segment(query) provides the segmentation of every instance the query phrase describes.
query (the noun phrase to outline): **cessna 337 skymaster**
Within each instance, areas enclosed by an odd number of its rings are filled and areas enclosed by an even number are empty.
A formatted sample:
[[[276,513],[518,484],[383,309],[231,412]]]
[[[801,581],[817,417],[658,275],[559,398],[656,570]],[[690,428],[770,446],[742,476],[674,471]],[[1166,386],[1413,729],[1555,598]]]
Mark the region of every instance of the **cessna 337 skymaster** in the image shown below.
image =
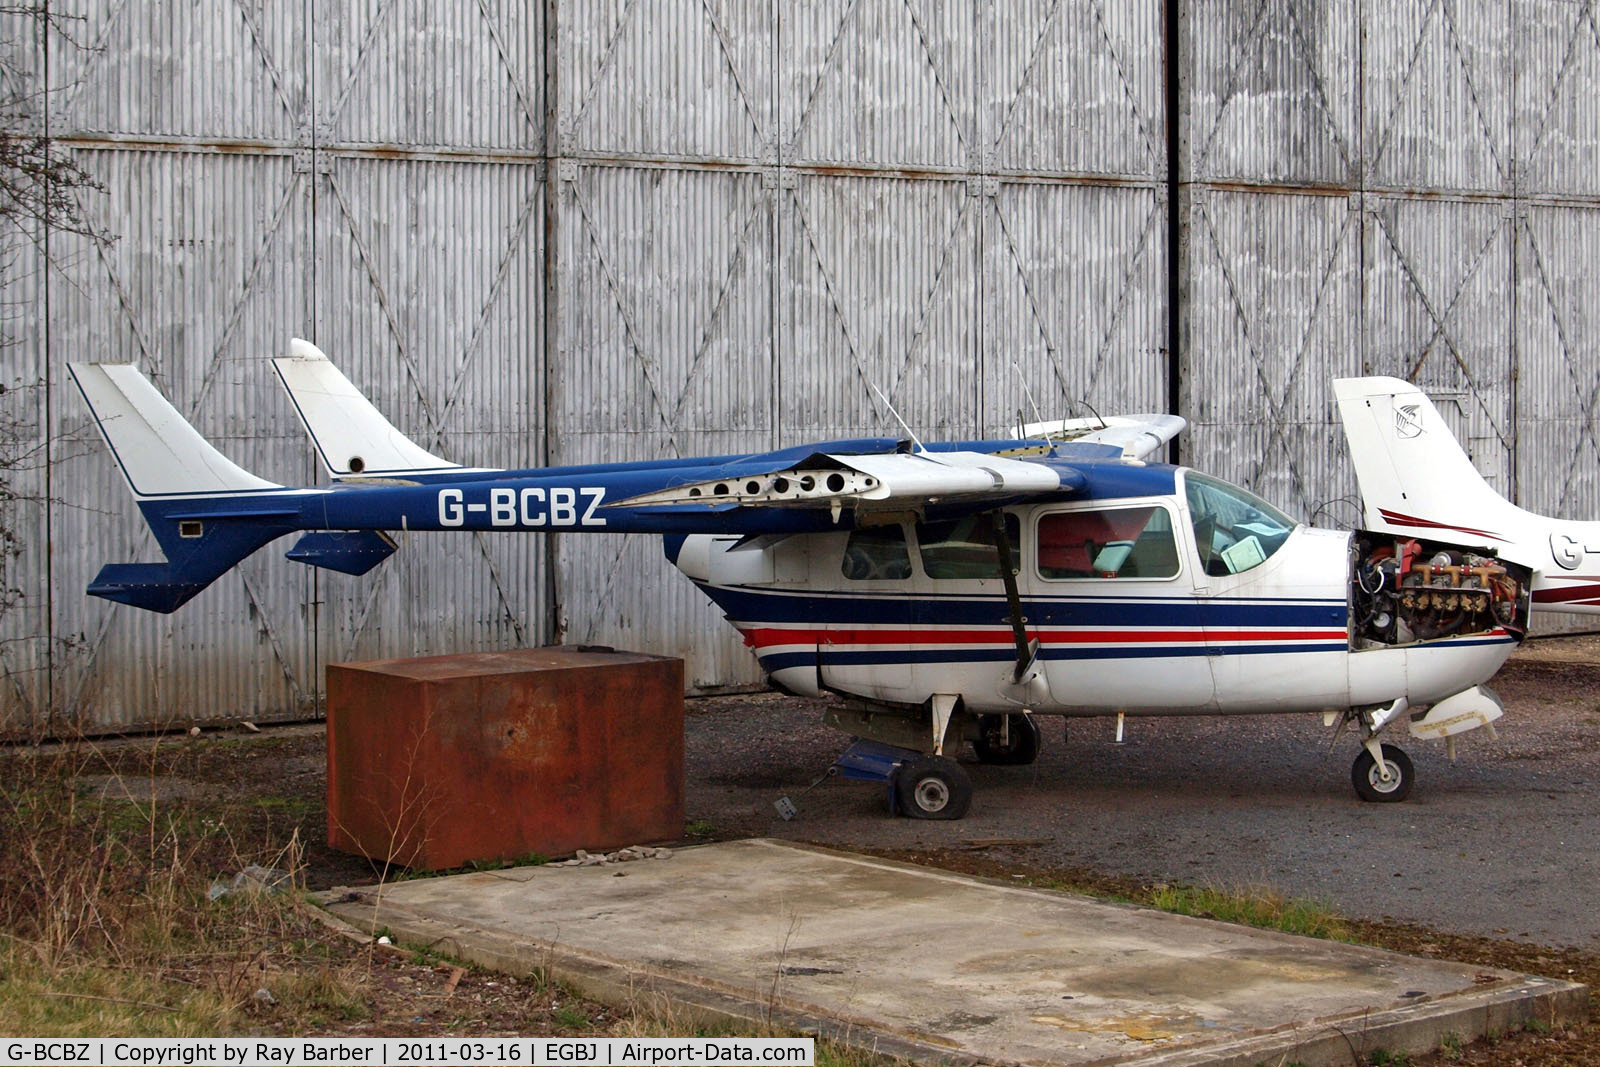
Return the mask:
[[[1390,376],[1335,380],[1335,392],[1364,504],[1364,520],[1371,528],[1407,535],[1463,537],[1494,548],[1497,554],[1533,569],[1532,606],[1536,609],[1600,615],[1600,522],[1567,521],[1533,514],[1504,499],[1484,480],[1423,390],[1410,383]]]
[[[396,549],[384,530],[659,532],[668,558],[726,613],[777,686],[802,695],[852,698],[829,722],[857,736],[892,745],[891,797],[910,816],[958,819],[971,801],[968,775],[945,751],[968,739],[984,762],[1027,763],[1038,753],[1040,733],[1032,715],[1323,712],[1326,724],[1354,723],[1363,739],[1351,776],[1364,800],[1403,800],[1414,784],[1410,759],[1379,735],[1409,714],[1413,736],[1447,738],[1500,717],[1499,701],[1483,686],[1522,637],[1528,602],[1527,570],[1438,540],[1421,543],[1425,557],[1465,569],[1446,608],[1442,581],[1425,579],[1426,603],[1379,579],[1410,561],[1390,538],[1306,528],[1244,490],[1188,469],[1147,461],[1184,423],[1161,415],[1026,428],[1020,439],[935,445],[889,439],[838,441],[752,455],[526,470],[466,468],[432,455],[401,435],[312,344],[296,340],[290,358],[274,360],[334,485],[292,489],[259,479],[228,461],[197,433],[133,366],[78,364],[71,369],[168,562],[106,565],[87,591],[149,610],[173,611],[257,548],[282,535],[304,530],[289,559],[361,575]]]

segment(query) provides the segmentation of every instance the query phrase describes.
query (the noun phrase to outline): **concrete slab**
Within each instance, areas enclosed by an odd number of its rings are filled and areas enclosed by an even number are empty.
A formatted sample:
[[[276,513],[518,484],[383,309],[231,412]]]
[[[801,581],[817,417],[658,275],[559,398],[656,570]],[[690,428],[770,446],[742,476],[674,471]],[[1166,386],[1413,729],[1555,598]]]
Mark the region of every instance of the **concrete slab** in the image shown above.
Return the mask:
[[[420,880],[327,895],[329,910],[361,925],[382,923],[403,943],[423,944],[485,965],[524,972],[545,968],[599,999],[694,1020],[713,1015],[822,1033],[867,1048],[926,1061],[1051,1064],[1186,1065],[1343,1064],[1374,1049],[1425,1051],[1450,1032],[1466,1039],[1531,1018],[1554,1024],[1585,1016],[1588,994],[1584,986],[1252,929],[776,841],[748,840],[677,850],[671,858],[586,868],[533,867]]]

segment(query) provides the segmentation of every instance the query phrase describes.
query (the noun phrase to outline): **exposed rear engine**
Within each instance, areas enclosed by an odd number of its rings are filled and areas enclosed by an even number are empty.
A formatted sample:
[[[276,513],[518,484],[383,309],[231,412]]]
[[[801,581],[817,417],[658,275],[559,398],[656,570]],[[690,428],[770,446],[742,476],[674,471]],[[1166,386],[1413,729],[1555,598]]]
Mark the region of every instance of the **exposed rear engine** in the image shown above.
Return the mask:
[[[1521,637],[1526,630],[1532,573],[1525,567],[1498,558],[1492,550],[1362,531],[1354,535],[1352,577],[1352,643],[1355,648],[1400,645],[1449,637],[1504,630]]]

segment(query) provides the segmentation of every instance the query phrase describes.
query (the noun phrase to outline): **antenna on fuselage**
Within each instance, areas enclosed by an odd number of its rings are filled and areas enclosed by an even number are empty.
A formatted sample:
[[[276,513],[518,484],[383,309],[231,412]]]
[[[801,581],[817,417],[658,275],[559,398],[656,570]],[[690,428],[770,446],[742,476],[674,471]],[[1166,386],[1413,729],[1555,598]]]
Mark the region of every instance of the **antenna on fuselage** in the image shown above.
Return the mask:
[[[902,428],[915,447],[915,451],[927,452],[926,447],[903,419],[893,405],[875,384],[868,382],[869,387],[872,391],[885,406],[896,421]]]

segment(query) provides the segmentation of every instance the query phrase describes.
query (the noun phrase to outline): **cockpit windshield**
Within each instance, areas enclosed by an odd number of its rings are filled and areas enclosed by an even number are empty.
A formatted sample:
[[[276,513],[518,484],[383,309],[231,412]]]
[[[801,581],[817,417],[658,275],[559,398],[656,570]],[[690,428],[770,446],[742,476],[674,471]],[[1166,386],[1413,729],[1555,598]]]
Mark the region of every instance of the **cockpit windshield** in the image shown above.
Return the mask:
[[[1297,524],[1281,511],[1243,488],[1191,471],[1184,471],[1185,492],[1202,565],[1207,574],[1218,576],[1241,573],[1261,564],[1281,548]]]

